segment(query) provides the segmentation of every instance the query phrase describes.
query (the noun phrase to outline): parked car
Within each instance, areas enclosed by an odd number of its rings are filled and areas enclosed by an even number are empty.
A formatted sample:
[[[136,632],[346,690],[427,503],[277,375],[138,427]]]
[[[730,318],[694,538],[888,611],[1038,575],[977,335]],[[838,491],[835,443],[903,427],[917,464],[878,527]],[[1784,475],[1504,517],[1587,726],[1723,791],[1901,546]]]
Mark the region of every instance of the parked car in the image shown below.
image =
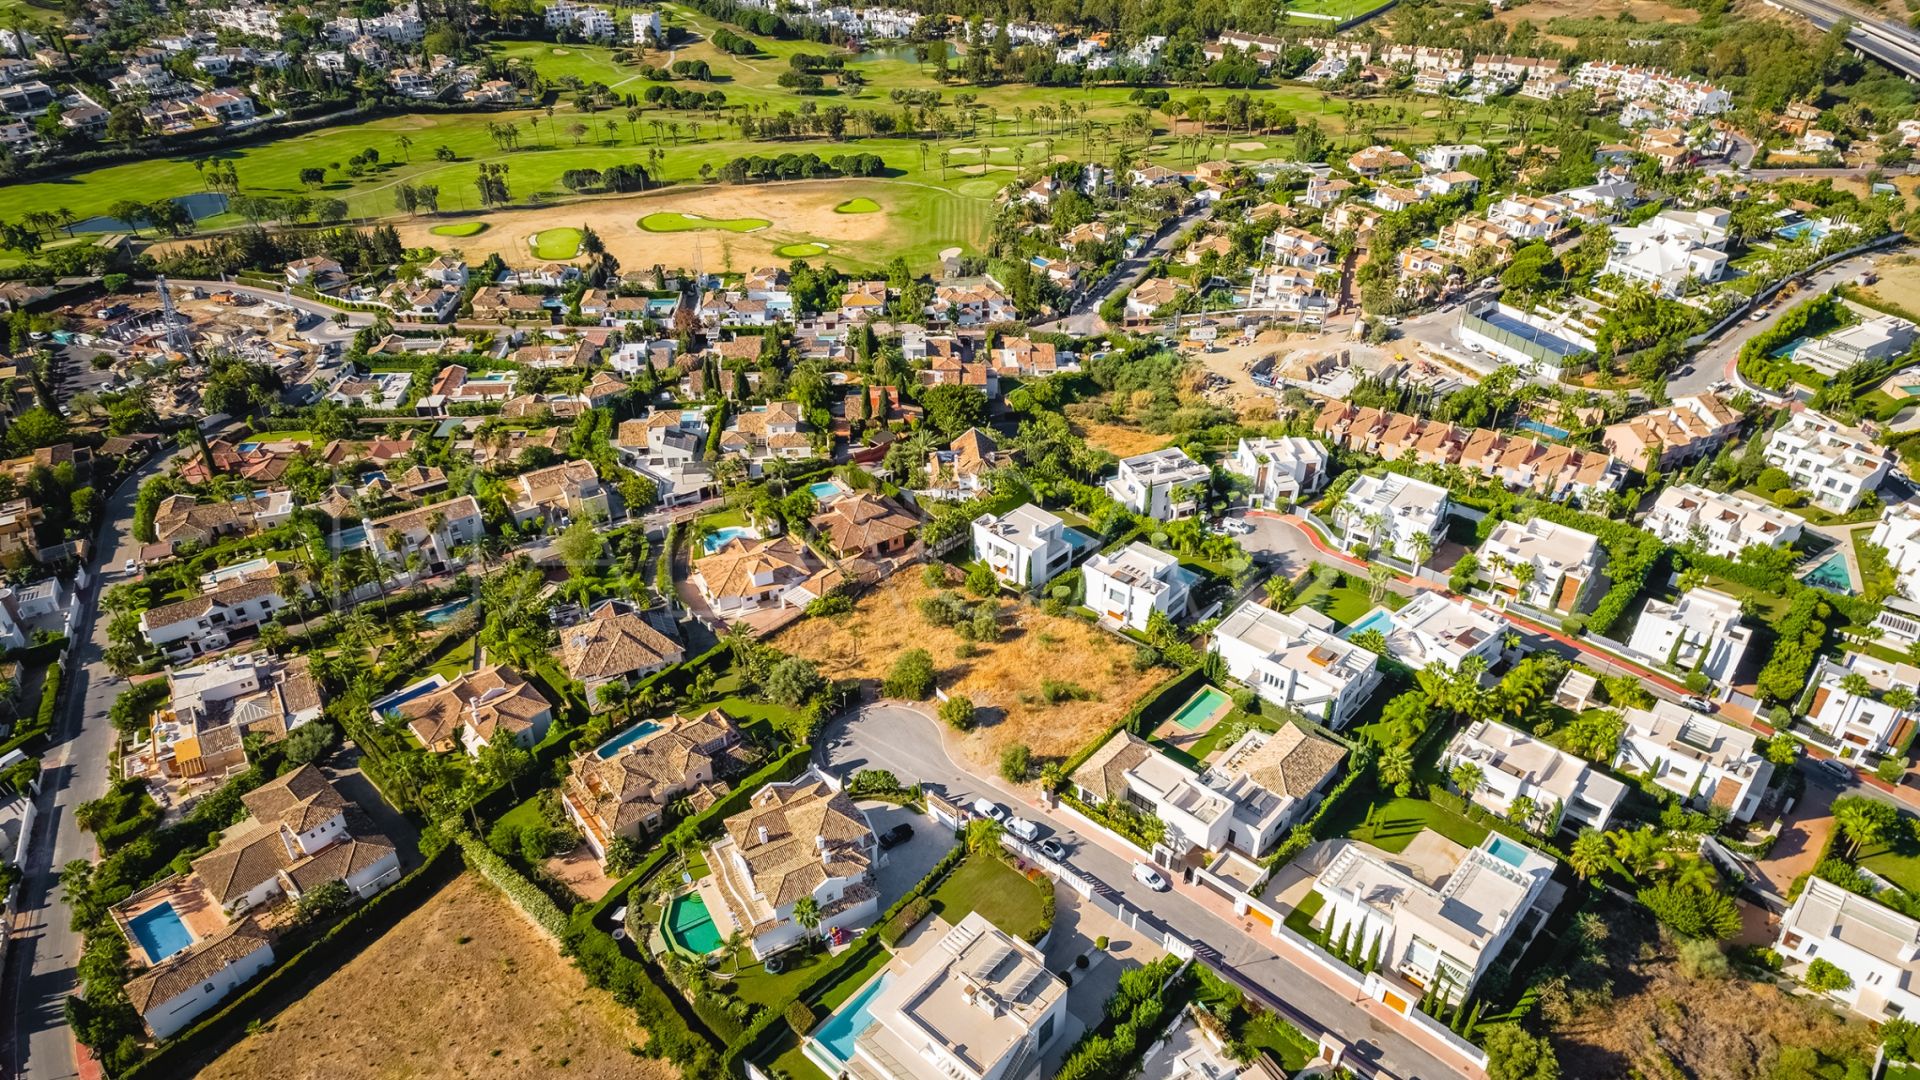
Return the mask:
[[[1690,709],[1705,714],[1710,714],[1716,711],[1717,705],[1710,699],[1699,696],[1689,696],[1681,699],[1681,704]]]
[[[910,823],[900,822],[880,836],[878,842],[881,850],[887,850],[906,842],[913,836],[913,829]]]
[[[1005,809],[985,798],[977,798],[971,808],[973,813],[997,822],[1005,823],[1007,816]]]
[[[1835,778],[1844,781],[1852,781],[1857,778],[1854,768],[1846,763],[1835,758],[1812,759],[1815,764]]]
[[[1004,824],[1007,831],[1025,841],[1032,842],[1039,837],[1039,828],[1034,822],[1018,816],[1008,817]]]
[[[1057,839],[1053,837],[1048,837],[1038,842],[1037,848],[1043,855],[1056,862],[1066,862],[1067,852],[1063,844]]]
[[[138,571],[138,565],[135,559],[129,558],[124,561],[123,566],[124,573],[128,575],[135,575]]]
[[[1155,891],[1165,891],[1170,887],[1166,878],[1154,867],[1146,863],[1134,863],[1132,867],[1132,875],[1135,880]]]

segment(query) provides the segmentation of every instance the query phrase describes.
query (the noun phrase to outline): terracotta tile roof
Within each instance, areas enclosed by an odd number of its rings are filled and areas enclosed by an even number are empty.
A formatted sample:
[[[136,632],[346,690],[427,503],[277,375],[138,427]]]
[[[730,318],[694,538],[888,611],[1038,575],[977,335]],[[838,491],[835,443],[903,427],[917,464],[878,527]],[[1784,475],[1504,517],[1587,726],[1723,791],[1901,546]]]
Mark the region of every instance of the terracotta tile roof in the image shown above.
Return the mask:
[[[397,711],[408,720],[408,726],[425,747],[437,751],[453,748],[455,732],[462,726],[470,726],[481,738],[489,741],[498,730],[516,736],[532,728],[540,714],[551,711],[551,704],[518,674],[497,664],[474,672],[466,672],[437,691],[403,703]]]
[[[677,662],[685,656],[682,646],[659,631],[642,614],[621,608],[609,602],[601,604],[586,622],[560,630],[559,657],[570,678],[585,682],[621,677],[633,672]]]
[[[1297,725],[1289,723],[1235,765],[1237,770],[1274,794],[1298,799],[1308,797],[1344,759],[1347,750],[1333,742],[1309,734]]]
[[[870,869],[871,826],[851,798],[818,779],[803,779],[791,784],[769,784],[752,794],[749,808],[725,820],[725,827],[754,882],[755,890],[776,910],[810,894],[829,877],[856,877]]]
[[[1074,784],[1090,793],[1098,800],[1121,797],[1126,791],[1125,773],[1157,752],[1147,743],[1130,732],[1122,731],[1115,734],[1074,772],[1071,778]]]
[[[920,525],[918,519],[881,498],[864,491],[837,499],[823,512],[811,519],[811,524],[827,540],[833,551],[847,555],[863,554],[912,536]]]
[[[135,1011],[141,1013],[181,995],[208,981],[221,970],[246,958],[264,946],[270,946],[273,939],[253,918],[247,916],[199,943],[191,950],[156,967],[129,982],[126,987],[127,996]]]
[[[801,545],[788,535],[770,540],[751,542],[736,537],[714,554],[695,561],[693,573],[701,579],[706,594],[711,597],[745,596],[756,591],[753,578],[767,573],[797,581],[812,573],[813,561]]]

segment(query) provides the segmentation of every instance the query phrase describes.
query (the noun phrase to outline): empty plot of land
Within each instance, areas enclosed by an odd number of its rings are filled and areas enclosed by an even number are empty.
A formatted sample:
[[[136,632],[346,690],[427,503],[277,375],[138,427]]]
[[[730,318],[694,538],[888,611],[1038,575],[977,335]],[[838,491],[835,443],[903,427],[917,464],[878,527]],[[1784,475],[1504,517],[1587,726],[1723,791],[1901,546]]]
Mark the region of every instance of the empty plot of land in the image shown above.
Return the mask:
[[[204,1080],[429,1080],[444,1078],[574,1076],[666,1080],[676,1074],[670,1065],[636,1056],[632,1050],[647,1039],[629,1012],[595,989],[497,893],[469,873],[456,879],[352,961],[271,1022],[266,1030],[248,1037],[198,1075]]]
[[[1876,259],[1873,269],[1879,278],[1865,290],[1878,299],[1911,311],[1920,310],[1920,260],[1910,255],[1895,255]]]
[[[1003,641],[977,645],[978,654],[964,659],[957,655],[964,641],[954,630],[929,625],[916,610],[918,600],[931,594],[916,569],[908,569],[867,595],[845,616],[804,620],[773,640],[779,648],[814,659],[828,677],[882,680],[900,654],[913,647],[925,648],[932,654],[941,689],[970,697],[981,711],[981,726],[964,739],[965,752],[977,762],[997,762],[1000,748],[1023,742],[1041,756],[1067,756],[1108,726],[1166,672],[1136,673],[1131,664],[1136,648],[1116,637],[1071,617],[1049,617],[1031,605],[1002,603]],[[1040,697],[1046,679],[1070,683],[1094,697],[1048,705]]]

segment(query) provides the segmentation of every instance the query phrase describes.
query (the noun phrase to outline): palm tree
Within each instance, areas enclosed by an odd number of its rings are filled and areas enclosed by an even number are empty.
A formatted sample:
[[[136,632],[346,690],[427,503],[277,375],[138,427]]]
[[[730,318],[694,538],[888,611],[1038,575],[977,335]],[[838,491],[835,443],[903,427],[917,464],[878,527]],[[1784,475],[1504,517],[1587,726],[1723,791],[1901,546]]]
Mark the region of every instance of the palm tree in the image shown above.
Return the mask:
[[[1568,863],[1578,876],[1584,880],[1592,877],[1612,862],[1612,855],[1606,835],[1590,827],[1581,830],[1572,843],[1567,858]]]
[[[1435,545],[1431,535],[1424,533],[1417,533],[1411,541],[1412,561],[1416,578],[1421,567],[1434,553]]]
[[[1899,822],[1898,810],[1890,804],[1858,796],[1847,796],[1835,800],[1832,807],[1835,823],[1845,831],[1850,841],[1849,856],[1856,857],[1864,845],[1880,842]]]
[[[1397,790],[1410,784],[1414,773],[1414,761],[1410,750],[1404,746],[1394,746],[1383,751],[1379,758],[1378,767],[1381,779]]]
[[[802,897],[795,902],[792,913],[794,921],[806,932],[810,945],[813,940],[813,932],[820,925],[821,915],[819,904],[810,894]]]
[[[1485,783],[1484,773],[1479,765],[1470,761],[1463,761],[1454,767],[1449,775],[1453,784],[1463,797],[1470,800]]]
[[[1858,698],[1865,698],[1871,696],[1873,688],[1868,678],[1860,672],[1849,672],[1841,678],[1838,685],[1841,690],[1850,696]]]

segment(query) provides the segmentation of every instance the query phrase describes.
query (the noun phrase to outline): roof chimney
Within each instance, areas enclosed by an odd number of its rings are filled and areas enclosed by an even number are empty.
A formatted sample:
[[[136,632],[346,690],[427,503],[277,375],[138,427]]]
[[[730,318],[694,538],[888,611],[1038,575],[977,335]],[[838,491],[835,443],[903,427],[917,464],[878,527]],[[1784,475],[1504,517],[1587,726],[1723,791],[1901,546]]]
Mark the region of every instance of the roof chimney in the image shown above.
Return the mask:
[[[762,845],[768,843],[769,837],[768,829],[764,826],[760,826],[757,830],[758,839],[758,843]]]

